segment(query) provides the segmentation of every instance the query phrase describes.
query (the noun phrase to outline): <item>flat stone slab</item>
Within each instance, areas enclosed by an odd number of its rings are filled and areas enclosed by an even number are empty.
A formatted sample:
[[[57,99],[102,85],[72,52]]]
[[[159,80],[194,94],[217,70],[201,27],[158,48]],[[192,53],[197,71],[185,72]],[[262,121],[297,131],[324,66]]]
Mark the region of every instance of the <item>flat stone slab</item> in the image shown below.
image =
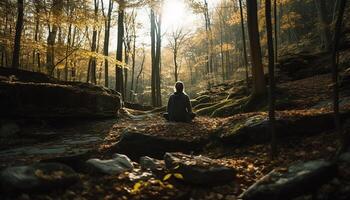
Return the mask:
[[[180,173],[183,177],[183,181],[190,184],[201,185],[215,185],[226,184],[230,182],[234,181],[236,173],[234,169],[223,166],[218,164],[213,160],[207,157],[203,156],[194,156],[188,155],[181,153],[165,153],[164,160],[167,168],[175,173]]]
[[[111,151],[127,155],[129,157],[134,160],[139,160],[140,157],[144,156],[148,156],[159,159],[162,159],[166,152],[178,152],[189,153],[193,151],[197,151],[201,149],[206,143],[206,142],[199,139],[191,140],[185,140],[174,138],[167,138],[163,136],[149,135],[145,133],[135,131],[133,130],[127,129],[124,130],[118,143],[116,143],[114,147],[111,147]]]
[[[322,160],[316,160],[307,162],[295,164],[285,169],[276,169],[272,171],[245,191],[240,197],[245,200],[277,199],[290,199],[313,191],[329,181],[336,175],[336,165],[326,161]]]
[[[77,182],[79,178],[75,171],[69,167],[65,165],[57,163],[37,163],[32,165],[11,167],[4,169],[0,174],[0,188],[3,192],[7,193],[20,192],[46,192],[53,189],[62,189],[67,187]]]

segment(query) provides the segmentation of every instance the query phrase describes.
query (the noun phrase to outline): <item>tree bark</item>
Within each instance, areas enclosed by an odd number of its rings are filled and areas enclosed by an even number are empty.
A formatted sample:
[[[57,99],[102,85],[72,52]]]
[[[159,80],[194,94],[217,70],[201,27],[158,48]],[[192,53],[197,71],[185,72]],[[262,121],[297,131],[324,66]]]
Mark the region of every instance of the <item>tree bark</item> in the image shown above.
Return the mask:
[[[262,62],[261,49],[259,37],[258,23],[257,14],[257,1],[255,0],[249,0],[251,1],[247,1],[247,13],[248,29],[250,45],[251,56],[253,77],[253,90],[252,95],[253,99],[259,96],[264,96],[266,92],[266,87]]]
[[[109,4],[107,16],[105,16],[105,26],[104,41],[103,52],[104,56],[108,57],[109,53],[109,40],[110,36],[111,20],[111,16],[113,8],[113,0],[109,0]],[[105,87],[108,87],[109,85],[109,70],[108,72],[109,65],[108,60],[109,59],[105,58],[104,63],[104,74],[105,84],[104,82]],[[103,7],[103,0],[101,0],[101,4]],[[104,8],[102,8],[103,16],[104,14]]]
[[[327,15],[326,4],[325,0],[314,0],[317,10],[318,15],[320,32],[322,41],[322,48],[327,51],[331,50],[331,41],[330,43],[331,38],[331,34],[329,29],[329,25],[330,25],[327,19]]]
[[[333,93],[333,103],[334,121],[336,129],[337,132],[339,136],[339,140],[341,145],[337,153],[339,155],[344,151],[346,150],[349,145],[348,137],[346,133],[342,131],[340,119],[339,108],[339,85],[338,80],[339,82],[338,67],[339,57],[338,53],[339,41],[341,36],[341,32],[344,14],[344,12],[346,4],[346,0],[340,0],[339,5],[339,7],[337,19],[335,27],[335,32],[333,40],[332,55],[332,71]]]
[[[48,74],[52,76],[54,71],[55,66],[54,62],[55,54],[55,49],[54,47],[57,34],[58,30],[58,28],[57,24],[53,23],[52,28],[49,24],[49,28],[47,40],[47,45],[46,60],[47,70]],[[60,14],[62,10],[62,0],[53,0],[53,4],[52,11],[54,16],[58,17]]]
[[[245,30],[244,23],[243,11],[242,4],[242,0],[239,0],[240,16],[241,22],[242,38],[243,48],[244,64],[245,68],[246,84],[247,88],[249,88],[249,78],[248,61],[247,55],[246,42]]]
[[[271,0],[265,0],[265,5],[266,27],[267,36],[268,54],[268,60],[269,82],[269,96],[268,100],[269,104],[269,122],[271,138],[271,155],[272,159],[275,159],[277,154],[277,147],[275,131],[275,87],[274,66],[274,49],[272,33],[271,11]]]
[[[117,61],[122,62],[123,62],[123,48],[124,28],[124,9],[125,3],[124,1],[120,1],[119,5],[118,16],[118,40],[116,57]],[[124,95],[123,93],[124,89],[123,80],[123,66],[119,64],[117,64],[116,67],[116,91],[120,93],[124,99]]]
[[[23,28],[24,4],[24,0],[17,0],[17,16],[16,29],[14,43],[14,48],[12,60],[12,68],[19,68],[20,63],[19,62],[20,58],[20,54],[21,38]]]

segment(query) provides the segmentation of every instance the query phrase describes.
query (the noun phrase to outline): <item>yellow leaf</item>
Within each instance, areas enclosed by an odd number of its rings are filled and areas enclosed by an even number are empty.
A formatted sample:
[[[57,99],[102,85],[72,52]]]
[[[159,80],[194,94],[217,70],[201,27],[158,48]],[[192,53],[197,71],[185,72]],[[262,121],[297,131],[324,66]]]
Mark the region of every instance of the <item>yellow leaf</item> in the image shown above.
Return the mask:
[[[184,179],[183,175],[179,173],[175,173],[174,176],[175,178],[180,179]]]
[[[175,187],[171,184],[167,184],[166,187],[170,189],[173,189]]]
[[[163,179],[163,181],[165,181],[171,178],[172,174],[166,174]]]

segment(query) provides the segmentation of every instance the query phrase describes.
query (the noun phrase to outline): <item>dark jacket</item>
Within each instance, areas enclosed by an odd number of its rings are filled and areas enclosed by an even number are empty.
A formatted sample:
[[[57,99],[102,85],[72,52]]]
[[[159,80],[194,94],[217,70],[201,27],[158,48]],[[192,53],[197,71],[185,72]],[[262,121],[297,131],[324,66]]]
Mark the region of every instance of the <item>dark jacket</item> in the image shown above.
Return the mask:
[[[175,92],[175,93],[171,95],[168,102],[167,111],[169,116],[169,120],[171,121],[175,121],[182,122],[188,121],[189,115],[189,113],[192,113],[192,109],[189,97],[184,93],[182,92]]]

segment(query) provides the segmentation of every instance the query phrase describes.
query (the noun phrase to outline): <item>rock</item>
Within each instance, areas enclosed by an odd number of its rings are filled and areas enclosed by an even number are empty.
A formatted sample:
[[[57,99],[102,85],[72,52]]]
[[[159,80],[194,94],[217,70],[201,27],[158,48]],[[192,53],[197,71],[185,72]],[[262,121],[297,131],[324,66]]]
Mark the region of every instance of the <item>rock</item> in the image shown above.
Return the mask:
[[[208,95],[203,95],[201,96],[200,96],[195,99],[197,102],[197,104],[208,103],[211,101],[211,97]]]
[[[90,159],[86,162],[91,172],[95,173],[99,173],[112,175],[119,174],[126,171],[131,170],[132,170],[134,166],[133,165],[131,161],[127,156],[120,154],[115,154],[113,159],[105,160],[101,160],[96,158],[94,159]]]
[[[320,114],[303,116],[299,116],[284,118],[277,118],[275,123],[276,129],[276,134],[278,138],[284,138],[293,136],[309,136],[322,133],[327,130],[330,130],[334,128],[334,124],[333,115],[330,113],[326,113],[324,114]],[[223,143],[227,145],[235,145],[258,144],[262,144],[270,141],[269,127],[268,118],[262,115],[257,115],[244,120],[238,121],[227,131],[221,132],[220,138]],[[340,114],[344,120],[350,117],[349,112]]]
[[[51,162],[60,163],[64,164],[79,172],[80,171],[84,170],[85,166],[85,161],[89,158],[90,154],[89,150],[84,152],[74,153],[66,155],[56,157],[40,160],[40,162],[45,163]]]
[[[1,122],[0,125],[0,138],[10,138],[17,137],[19,132],[20,132],[20,128],[16,123],[12,122]]]
[[[234,181],[235,175],[236,173],[234,169],[223,166],[218,164],[213,160],[209,158],[202,156],[193,156],[180,153],[165,153],[164,160],[167,168],[173,172],[181,174],[183,177],[183,181],[190,184],[201,185],[215,185],[226,184],[230,182]]]
[[[24,72],[20,70],[15,72],[16,76],[21,77],[26,77],[22,75],[24,74],[35,77],[39,75],[38,80],[44,80],[41,82],[32,82],[32,79],[28,78],[21,78],[17,81],[0,81],[0,117],[11,117],[16,118],[20,117],[35,118],[64,118],[71,117],[88,118],[111,117],[116,116],[118,110],[121,106],[121,98],[119,93],[107,88],[86,83],[72,82],[64,82],[42,77],[44,75],[31,72]]]
[[[145,172],[140,170],[134,170],[128,174],[128,177],[131,182],[143,181],[147,180],[155,176],[153,174],[149,172]]]
[[[201,149],[206,143],[206,141],[199,139],[195,139],[190,141],[174,138],[168,138],[160,136],[148,135],[147,134],[130,129],[125,129],[122,134],[120,140],[112,147],[109,149],[113,152],[116,152],[124,154],[134,160],[139,160],[140,157],[145,156],[149,156],[153,158],[162,159],[166,152],[178,152],[189,153],[193,151],[197,151]]]
[[[143,105],[136,103],[128,102],[124,101],[124,106],[127,108],[137,110],[144,111],[148,111],[153,109],[153,107],[148,105]]]
[[[144,170],[148,169],[152,171],[163,168],[164,164],[159,160],[146,156],[142,156],[140,159],[139,163],[141,167],[141,169],[145,169]]]
[[[11,167],[4,169],[0,174],[0,189],[6,193],[21,192],[45,192],[49,190],[56,189],[63,189],[70,186],[78,181],[79,177],[71,168],[65,165],[57,163],[37,163],[32,165]]]
[[[303,163],[299,163],[291,166],[287,169],[280,169],[274,170],[268,174],[245,191],[240,197],[244,200],[276,199],[291,199],[313,191],[329,181],[336,175],[336,166],[329,162],[322,160],[316,160]]]
[[[340,155],[338,162],[338,176],[341,177],[346,180],[350,181],[350,152],[346,152],[348,153],[342,153],[344,154]]]

